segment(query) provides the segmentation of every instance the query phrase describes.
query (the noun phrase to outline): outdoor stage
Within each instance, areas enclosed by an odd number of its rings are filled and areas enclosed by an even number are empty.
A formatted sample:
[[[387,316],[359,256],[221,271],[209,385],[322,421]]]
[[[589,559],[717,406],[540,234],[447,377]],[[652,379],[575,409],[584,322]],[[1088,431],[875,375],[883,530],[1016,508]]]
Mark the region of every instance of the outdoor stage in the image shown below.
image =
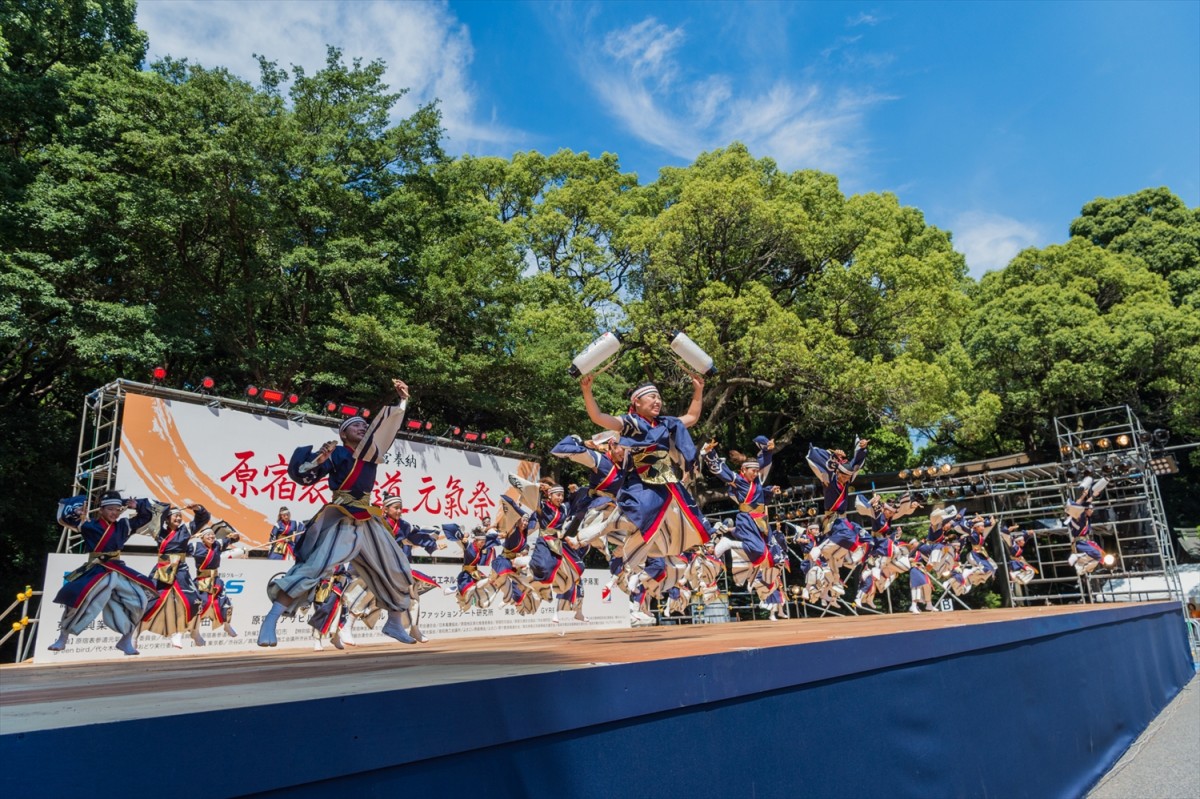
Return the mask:
[[[663,627],[453,640],[414,646],[374,645],[345,652],[259,652],[84,664],[22,665],[0,668],[0,749],[9,796],[126,795],[135,787],[176,796],[218,797],[263,793],[284,796],[389,796],[404,793],[534,797],[773,796],[1082,796],[1194,674],[1179,604],[1161,602]]]

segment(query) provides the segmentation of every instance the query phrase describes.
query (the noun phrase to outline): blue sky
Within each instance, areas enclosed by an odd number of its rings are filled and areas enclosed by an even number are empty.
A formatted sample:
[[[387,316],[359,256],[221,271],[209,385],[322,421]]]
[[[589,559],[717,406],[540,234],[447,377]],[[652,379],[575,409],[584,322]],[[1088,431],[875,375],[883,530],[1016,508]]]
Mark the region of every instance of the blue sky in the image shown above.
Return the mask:
[[[1068,225],[1086,201],[1166,185],[1192,207],[1200,206],[1200,2],[808,3],[756,2],[391,2],[383,0],[140,0],[138,24],[149,33],[151,59],[169,55],[257,79],[253,54],[315,70],[324,62],[325,44],[339,45],[348,57],[385,59],[392,88],[408,87],[397,115],[437,97],[441,104],[449,152],[504,156],[525,150],[611,152],[644,183],[654,181],[660,167],[687,165],[701,152],[742,140],[756,157],[773,157],[784,170],[815,168],[837,175],[846,194],[889,190],[952,235],[975,276],[1004,265],[1022,248],[1066,241]]]

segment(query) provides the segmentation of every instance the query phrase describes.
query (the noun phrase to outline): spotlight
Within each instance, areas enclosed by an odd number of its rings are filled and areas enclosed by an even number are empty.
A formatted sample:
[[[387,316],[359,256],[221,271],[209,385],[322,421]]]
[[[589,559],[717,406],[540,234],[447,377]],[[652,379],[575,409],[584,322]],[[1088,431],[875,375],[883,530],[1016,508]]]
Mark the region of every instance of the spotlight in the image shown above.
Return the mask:
[[[952,471],[952,467],[949,463],[945,463],[940,466],[939,470],[942,475],[948,475]]]
[[[1121,434],[1116,438],[1116,442],[1117,446],[1122,447],[1128,447],[1131,442],[1130,436],[1127,434]]]
[[[1079,449],[1084,452],[1091,451],[1092,445],[1090,441],[1085,441],[1080,444]]]
[[[511,436],[507,435],[503,437],[501,442],[503,446],[507,447],[511,444],[513,440]]]
[[[1060,453],[1064,456],[1068,456],[1072,452],[1072,448],[1069,444],[1065,444],[1060,447]]]
[[[260,393],[260,389],[257,386],[253,385],[248,385],[245,390],[245,395],[252,399],[257,399]]]
[[[425,423],[418,419],[410,418],[405,420],[404,426],[406,430],[414,432],[422,430]]]
[[[164,380],[167,376],[167,370],[165,366],[157,366],[153,368],[151,373],[152,381],[156,383]]]
[[[1161,447],[1166,445],[1170,438],[1170,432],[1165,429],[1159,428],[1154,430],[1152,434],[1153,442],[1157,445]]]
[[[260,397],[263,402],[270,404],[281,404],[285,398],[285,396],[282,391],[271,389],[263,389],[260,393]]]
[[[1107,450],[1111,446],[1111,442],[1109,438],[1103,437],[1098,440],[1097,443],[1098,448]]]
[[[1107,567],[1111,567],[1115,561],[1115,557],[1110,554],[1106,554],[1103,559],[1103,565]]]
[[[200,389],[204,392],[211,391],[215,385],[215,381],[213,377],[209,376],[204,376],[200,382]]]
[[[463,440],[468,443],[479,443],[486,440],[486,433],[480,433],[472,431],[463,431],[462,436]]]
[[[931,466],[927,468],[926,467],[925,472],[926,476],[931,477],[936,476],[938,470],[935,466]]]
[[[327,401],[324,406],[325,412],[329,414],[333,414],[337,412],[338,408],[338,403],[331,401]]]
[[[347,417],[352,417],[361,415],[365,417],[369,414],[366,412],[362,412],[359,407],[346,404],[337,404],[337,412],[341,415]]]
[[[898,474],[898,478],[902,480],[907,480],[910,474],[908,469],[902,469]]]
[[[526,450],[530,451],[534,450],[537,445],[536,439],[528,439],[525,443]]]
[[[1179,468],[1176,460],[1174,456],[1169,454],[1165,454],[1158,457],[1152,458],[1149,463],[1150,468],[1153,474],[1160,476],[1175,474],[1179,472]]]

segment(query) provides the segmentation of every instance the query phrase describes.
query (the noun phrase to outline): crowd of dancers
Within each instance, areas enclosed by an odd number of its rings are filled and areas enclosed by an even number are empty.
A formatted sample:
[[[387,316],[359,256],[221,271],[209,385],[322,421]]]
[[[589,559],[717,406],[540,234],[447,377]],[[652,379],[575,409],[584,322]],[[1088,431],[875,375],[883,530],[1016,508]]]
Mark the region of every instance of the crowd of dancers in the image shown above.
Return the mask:
[[[859,571],[853,608],[869,610],[899,575],[908,573],[914,614],[933,609],[933,585],[960,596],[996,577],[997,568],[987,549],[996,520],[961,514],[952,506],[931,509],[926,536],[906,540],[897,521],[922,507],[909,496],[853,495],[853,481],[866,462],[869,441],[857,440],[851,453],[810,446],[807,461],[823,487],[824,513],[802,525],[768,518],[768,507],[777,489],[768,482],[776,442],[759,435],[753,456],[730,450],[723,458],[715,441],[697,447],[689,432],[702,413],[703,377],[692,374],[692,398],[683,416],[666,416],[657,386],[647,382],[633,388],[623,415],[601,411],[592,391],[594,376],[580,378],[584,407],[601,432],[590,437],[567,436],[551,452],[586,469],[588,481],[571,492],[548,478],[536,483],[512,474],[496,514],[468,531],[455,524],[423,529],[405,521],[399,495],[372,504],[377,470],[402,425],[408,397],[407,384],[393,380],[399,401],[367,420],[354,416],[341,424],[338,440],[296,450],[289,461],[288,476],[303,486],[327,479],[332,498],[306,525],[294,520],[284,507],[267,543],[268,557],[292,564],[269,582],[270,609],[262,621],[257,644],[276,646],[278,620],[309,607],[316,648],[354,644],[353,624],[360,623],[404,644],[427,641],[420,629],[420,597],[438,583],[410,565],[414,546],[432,555],[453,539],[463,547],[462,568],[450,588],[463,612],[504,603],[526,616],[553,602],[552,622],[564,612],[583,623],[584,555],[593,548],[608,561],[610,577],[601,594],[604,602],[623,592],[635,624],[651,623],[650,600],[666,613],[683,613],[697,594],[705,604],[716,600],[727,553],[732,581],[752,593],[772,621],[788,615],[783,576],[798,555],[800,599],[824,607],[843,602],[850,576]],[[107,493],[101,498],[96,520],[74,520],[88,550],[87,562],[67,577],[55,600],[65,607],[60,636],[50,649],[61,650],[99,615],[121,636],[116,648],[133,656],[142,631],[164,636],[178,649],[186,636],[203,646],[202,622],[236,637],[231,606],[219,575],[220,560],[239,540],[239,534],[198,505],[187,506],[193,520],[183,522],[183,508]],[[1092,503],[1105,483],[1088,479],[1065,510],[1074,550],[1070,563],[1083,575],[1107,559],[1091,536]],[[713,523],[701,513],[687,486],[705,474],[723,483],[737,513]],[[123,563],[120,551],[132,533],[147,527],[156,532],[158,560],[152,576],[141,575]],[[1013,525],[999,532],[1011,581],[1026,585],[1037,573],[1022,554],[1031,534]]]

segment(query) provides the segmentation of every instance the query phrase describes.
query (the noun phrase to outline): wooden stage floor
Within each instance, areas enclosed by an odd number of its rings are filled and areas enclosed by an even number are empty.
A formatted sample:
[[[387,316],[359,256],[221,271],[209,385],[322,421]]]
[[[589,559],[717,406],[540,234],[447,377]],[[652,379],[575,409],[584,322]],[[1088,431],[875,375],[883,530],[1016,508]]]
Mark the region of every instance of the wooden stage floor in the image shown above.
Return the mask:
[[[379,644],[319,652],[296,650],[213,655],[190,653],[178,657],[45,665],[19,664],[0,667],[0,729],[8,734],[90,724],[385,691],[620,664],[646,662],[828,641],[1006,622],[1112,609],[1111,605],[1070,605],[1029,608],[863,616],[698,625],[676,625],[590,632],[580,625],[568,625],[564,635],[509,636],[432,641],[424,645]]]

